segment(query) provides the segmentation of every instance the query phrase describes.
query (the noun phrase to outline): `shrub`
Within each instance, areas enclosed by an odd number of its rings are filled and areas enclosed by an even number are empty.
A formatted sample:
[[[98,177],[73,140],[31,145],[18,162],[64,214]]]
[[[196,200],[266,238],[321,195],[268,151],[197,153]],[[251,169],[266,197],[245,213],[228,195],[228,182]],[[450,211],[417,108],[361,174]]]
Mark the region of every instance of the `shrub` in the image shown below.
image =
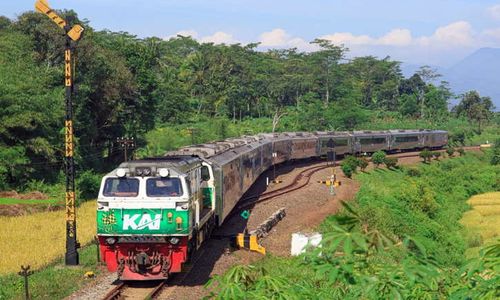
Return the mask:
[[[358,159],[358,165],[360,168],[362,172],[363,170],[363,173],[369,164],[369,162],[365,157],[361,157],[359,158]]]
[[[420,170],[418,168],[412,167],[410,167],[406,169],[406,173],[408,176],[415,177],[419,177],[421,174]]]
[[[385,162],[386,154],[382,151],[378,151],[374,153],[373,152],[372,158],[372,162],[376,165],[377,169],[379,165],[384,163]]]
[[[462,148],[460,148],[457,150],[460,155],[461,156],[465,155],[465,150]]]
[[[384,161],[385,164],[387,168],[391,169],[396,167],[398,163],[398,159],[395,157],[386,157]]]
[[[433,156],[435,160],[439,160],[440,155],[441,157],[441,152],[435,151],[433,153],[432,151],[432,156]]]
[[[424,150],[420,152],[419,156],[422,158],[424,163],[429,162],[432,157],[432,152],[427,149],[424,149]]]
[[[455,149],[450,145],[446,148],[446,152],[449,157],[453,157],[453,155],[455,151]]]
[[[354,173],[356,170],[359,165],[359,161],[356,157],[352,156],[348,156],[342,161],[341,165],[349,165]]]
[[[492,156],[490,162],[493,165],[499,165],[500,163],[500,139],[497,139],[493,147]]]
[[[341,164],[341,168],[343,172],[346,177],[351,178],[354,171],[352,165],[348,164]]]
[[[86,200],[93,199],[97,198],[101,181],[102,175],[96,174],[91,171],[85,171],[78,176],[77,183],[78,191],[82,200]]]

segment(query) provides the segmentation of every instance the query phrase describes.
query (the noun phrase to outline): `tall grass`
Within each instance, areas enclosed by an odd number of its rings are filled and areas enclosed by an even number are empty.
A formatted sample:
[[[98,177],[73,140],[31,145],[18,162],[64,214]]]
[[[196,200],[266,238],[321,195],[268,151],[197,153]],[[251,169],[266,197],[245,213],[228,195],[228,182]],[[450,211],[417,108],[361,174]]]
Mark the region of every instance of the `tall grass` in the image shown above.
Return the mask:
[[[0,216],[0,275],[10,273],[17,272],[21,264],[26,265],[30,265],[33,269],[37,269],[47,265],[64,255],[65,251],[65,210],[37,213],[29,215],[12,217]],[[94,201],[84,203],[77,208],[77,238],[82,245],[88,244],[96,233],[96,209]]]

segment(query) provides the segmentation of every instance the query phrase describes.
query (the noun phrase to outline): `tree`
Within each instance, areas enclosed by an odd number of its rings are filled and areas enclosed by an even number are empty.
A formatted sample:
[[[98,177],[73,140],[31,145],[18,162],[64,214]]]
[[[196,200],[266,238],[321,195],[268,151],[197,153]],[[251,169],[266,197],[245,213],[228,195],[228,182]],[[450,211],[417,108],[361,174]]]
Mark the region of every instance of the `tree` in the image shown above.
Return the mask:
[[[426,86],[432,83],[433,81],[442,76],[442,75],[438,74],[436,69],[434,69],[427,65],[425,65],[420,67],[419,71],[416,72],[420,77],[425,84]],[[422,93],[419,94],[420,108],[420,118],[424,118],[425,116],[425,111],[427,99],[426,95]]]
[[[388,169],[395,168],[397,166],[398,162],[398,158],[394,157],[387,157],[384,159],[384,163]]]
[[[493,113],[494,106],[490,97],[481,97],[477,91],[469,91],[463,95],[461,101],[453,110],[457,116],[464,116],[471,122],[476,122],[478,126],[478,131],[481,132],[481,125],[486,122],[492,117]]]
[[[377,169],[381,163],[382,165],[385,161],[386,156],[385,152],[381,151],[374,152],[371,158],[372,162],[376,165]]]
[[[4,16],[0,16],[0,30],[3,30],[11,26],[12,22],[10,19]]]
[[[330,96],[332,88],[332,84],[333,80],[332,75],[334,75],[334,68],[337,67],[339,60],[344,56],[345,48],[333,45],[331,41],[323,39],[316,39],[310,43],[314,44],[320,47],[320,50],[310,54],[310,58],[313,62],[315,66],[316,77],[319,81],[320,85],[324,87],[324,103],[325,107],[329,105],[330,100]]]
[[[399,89],[400,94],[413,95],[415,101],[417,106],[420,106],[420,110],[419,114],[420,118],[423,118],[424,98],[425,91],[426,87],[426,83],[422,79],[418,72],[408,79],[402,80]],[[413,108],[413,102],[412,105],[412,110],[408,112],[412,114],[417,114]],[[405,99],[408,101],[410,98]]]
[[[449,157],[453,157],[455,150],[453,146],[449,145],[446,148],[446,152]]]
[[[433,151],[435,152],[432,152],[432,156],[433,156],[435,160],[439,160],[439,159],[441,156],[441,152],[437,151]]]
[[[424,163],[430,162],[430,161],[432,157],[432,152],[427,149],[424,149],[424,150],[420,152],[419,156],[422,158]]]
[[[354,173],[353,167],[349,164],[341,164],[341,169],[346,177],[351,178],[353,173]]]
[[[358,159],[358,165],[360,168],[362,172],[363,170],[363,173],[368,166],[369,165],[369,161],[364,157],[361,157],[359,158]]]
[[[492,165],[499,165],[500,163],[500,139],[497,139],[494,144],[493,146],[491,159],[490,161]]]

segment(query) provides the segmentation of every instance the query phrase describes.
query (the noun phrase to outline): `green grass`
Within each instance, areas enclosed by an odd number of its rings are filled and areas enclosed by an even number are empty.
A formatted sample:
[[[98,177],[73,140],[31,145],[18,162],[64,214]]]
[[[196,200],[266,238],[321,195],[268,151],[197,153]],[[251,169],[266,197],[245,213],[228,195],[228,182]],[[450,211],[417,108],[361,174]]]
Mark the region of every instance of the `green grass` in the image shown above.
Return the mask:
[[[6,198],[0,198],[0,205],[4,205],[23,204],[33,204],[31,205],[42,204],[44,205],[49,204],[65,204],[59,199],[46,199],[42,200],[32,199],[25,199],[27,200],[22,199]]]
[[[499,167],[489,165],[488,156],[481,153],[470,153],[463,157],[457,157],[440,161],[434,161],[430,164],[420,164],[418,175],[412,173],[408,170],[416,167],[403,167],[395,171],[380,169],[367,173],[358,174],[355,178],[361,182],[361,188],[357,195],[355,206],[358,210],[363,222],[372,228],[376,228],[384,233],[400,239],[407,235],[420,240],[428,251],[440,264],[448,266],[460,266],[464,260],[464,254],[468,244],[463,226],[458,222],[462,216],[471,207],[465,202],[473,195],[495,190],[498,186],[497,180],[499,172]],[[327,219],[322,226],[323,231],[329,230],[331,222]]]
[[[32,299],[62,299],[68,296],[80,288],[89,281],[95,279],[87,279],[83,276],[86,272],[91,271],[97,275],[101,272],[99,267],[96,263],[96,245],[90,245],[79,250],[80,256],[80,265],[75,267],[65,267],[62,259],[49,266],[39,270],[29,277],[29,288]],[[0,299],[23,299],[24,295],[24,288],[23,277],[16,274],[9,274],[11,275],[0,276]]]

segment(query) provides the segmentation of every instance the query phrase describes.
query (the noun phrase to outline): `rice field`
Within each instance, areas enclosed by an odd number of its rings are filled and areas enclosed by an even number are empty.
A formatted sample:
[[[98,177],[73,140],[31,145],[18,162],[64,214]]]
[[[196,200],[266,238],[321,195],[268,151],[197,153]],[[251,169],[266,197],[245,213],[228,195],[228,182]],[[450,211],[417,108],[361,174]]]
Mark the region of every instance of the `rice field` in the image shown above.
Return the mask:
[[[472,210],[466,212],[461,220],[461,223],[473,232],[481,236],[481,240],[484,242],[488,242],[488,240],[495,239],[500,237],[500,192],[492,192],[490,193],[473,196],[467,202],[472,208]]]
[[[21,265],[31,265],[31,269],[37,269],[47,265],[62,257],[65,252],[65,210],[37,213],[29,215],[12,217],[0,216],[0,275],[11,273],[19,271]],[[94,201],[89,201],[84,203],[77,208],[77,237],[82,246],[91,242],[96,233],[96,223],[95,219],[96,211],[96,206]]]

